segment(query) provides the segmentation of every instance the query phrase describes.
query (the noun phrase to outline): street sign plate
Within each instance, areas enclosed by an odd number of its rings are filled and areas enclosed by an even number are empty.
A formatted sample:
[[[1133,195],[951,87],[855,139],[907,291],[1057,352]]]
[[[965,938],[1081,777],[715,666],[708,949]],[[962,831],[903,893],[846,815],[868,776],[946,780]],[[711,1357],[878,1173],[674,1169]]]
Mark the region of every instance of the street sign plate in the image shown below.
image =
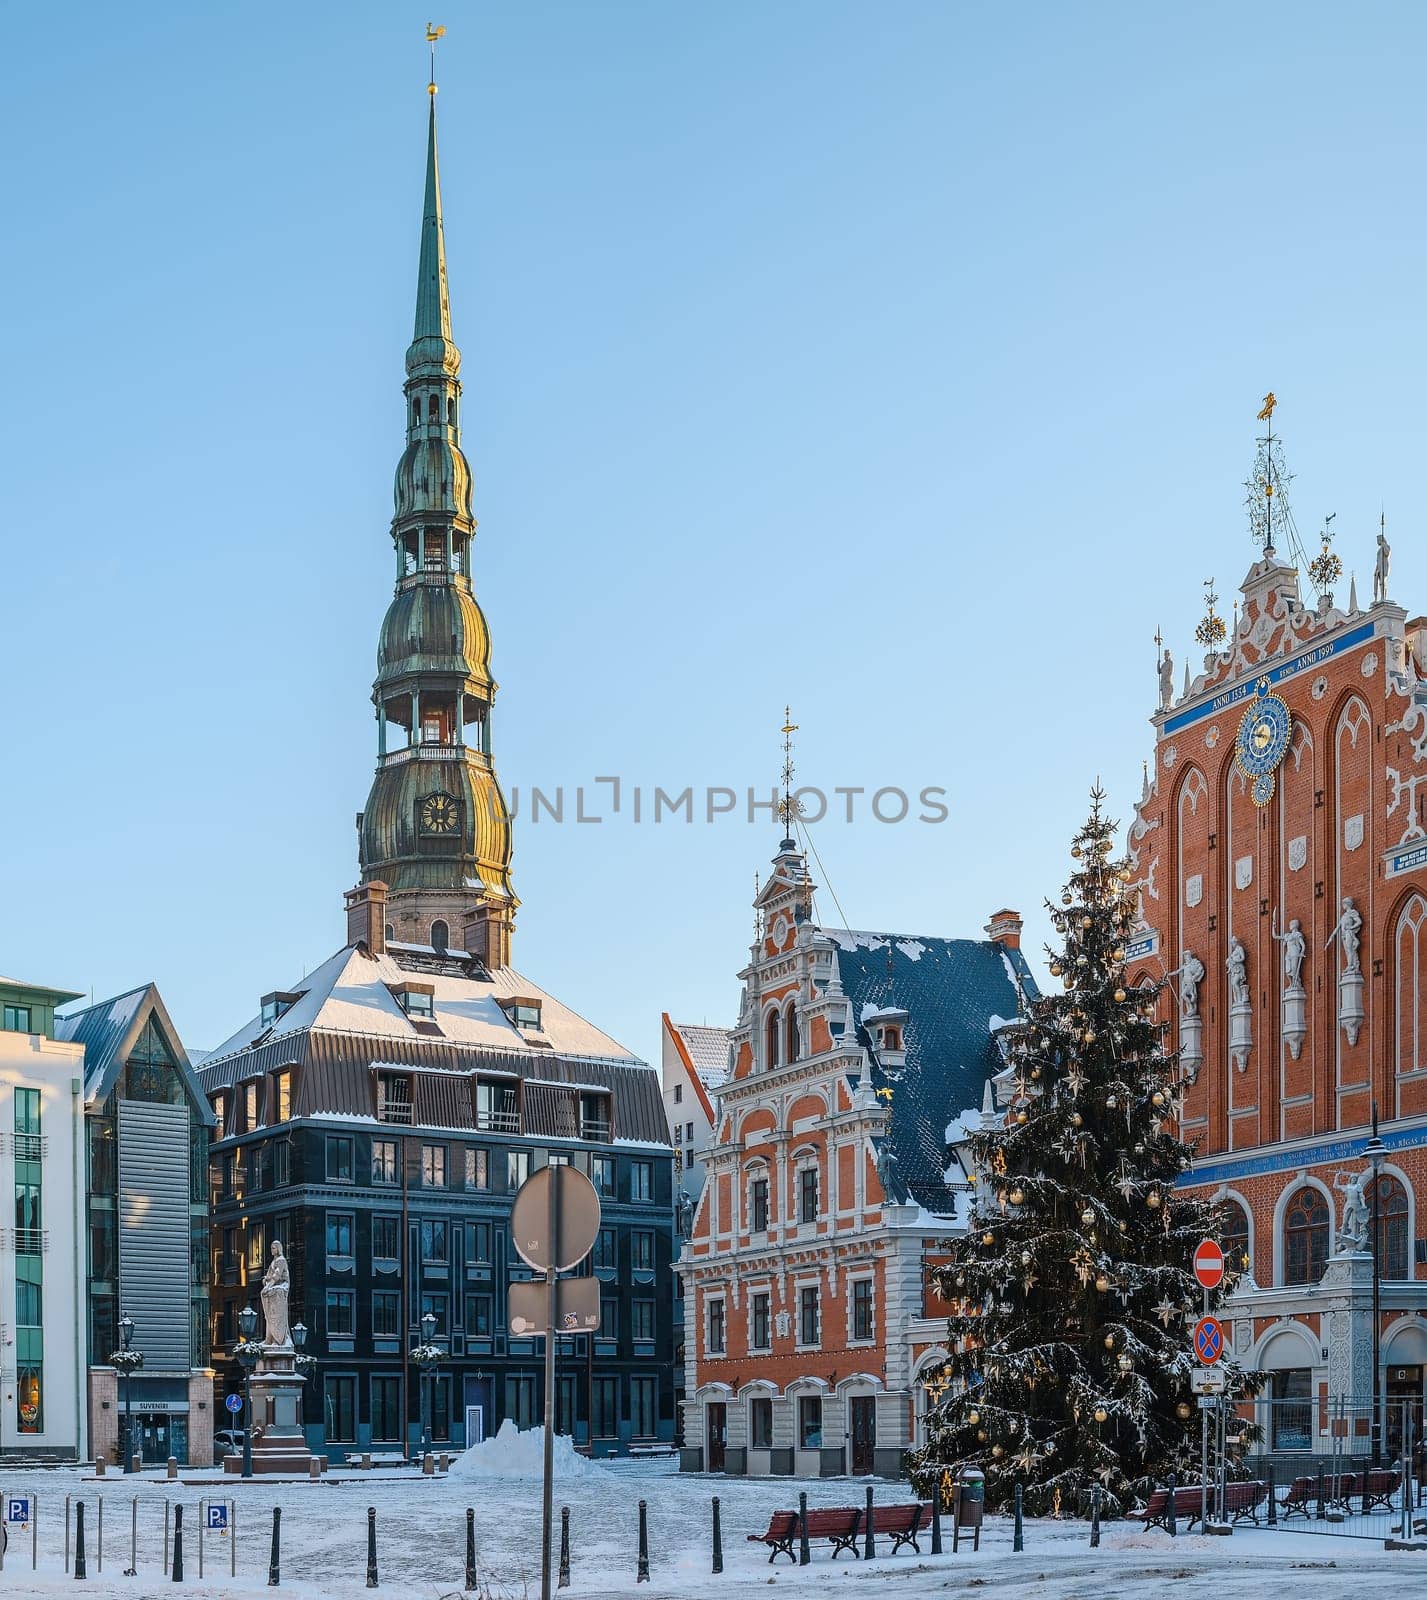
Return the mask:
[[[1216,1288],[1223,1279],[1225,1267],[1224,1256],[1221,1248],[1214,1240],[1206,1239],[1197,1246],[1193,1259],[1194,1272],[1199,1283],[1206,1289]]]
[[[557,1331],[562,1334],[592,1333],[598,1329],[600,1322],[600,1279],[591,1277],[560,1279],[556,1285],[556,1311]],[[548,1317],[548,1286],[546,1281],[511,1283],[508,1290],[508,1326],[511,1337],[528,1337],[546,1334]]]
[[[1215,1394],[1222,1393],[1226,1386],[1226,1375],[1222,1367],[1197,1367],[1191,1374],[1191,1391],[1200,1394]]]
[[[5,1498],[5,1519],[6,1523],[25,1525],[31,1520],[31,1498],[26,1495],[12,1495]]]
[[[541,1270],[569,1271],[587,1256],[598,1235],[601,1211],[599,1198],[589,1179],[575,1168],[564,1164],[537,1169],[520,1187],[511,1211],[511,1234],[518,1254],[531,1266]],[[558,1230],[558,1250],[551,1239],[551,1184],[555,1185],[555,1217]]]
[[[218,1531],[226,1531],[228,1526],[228,1506],[223,1503],[209,1503],[206,1507],[206,1525],[209,1530]]]
[[[1193,1334],[1193,1348],[1197,1359],[1204,1365],[1212,1365],[1222,1358],[1224,1344],[1223,1327],[1217,1319],[1211,1316],[1205,1316],[1196,1323]]]
[[[243,1402],[241,1396],[237,1394],[229,1394],[226,1398],[225,1404],[227,1410],[231,1413],[235,1415],[242,1410]]]

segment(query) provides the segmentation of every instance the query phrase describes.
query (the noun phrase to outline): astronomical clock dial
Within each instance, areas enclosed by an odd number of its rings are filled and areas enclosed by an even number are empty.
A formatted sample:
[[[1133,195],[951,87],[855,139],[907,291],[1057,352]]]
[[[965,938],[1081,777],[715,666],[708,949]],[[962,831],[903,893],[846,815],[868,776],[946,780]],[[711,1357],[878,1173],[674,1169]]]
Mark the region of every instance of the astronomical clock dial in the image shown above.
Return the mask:
[[[1275,791],[1275,773],[1286,753],[1291,732],[1291,711],[1278,695],[1269,692],[1268,679],[1260,679],[1256,687],[1256,693],[1242,717],[1236,743],[1236,762],[1250,782],[1251,797],[1256,805],[1263,806],[1269,802]]]
[[[427,797],[420,802],[419,811],[420,822],[423,833],[439,836],[453,834],[459,826],[459,809],[456,801],[450,794],[437,793]]]

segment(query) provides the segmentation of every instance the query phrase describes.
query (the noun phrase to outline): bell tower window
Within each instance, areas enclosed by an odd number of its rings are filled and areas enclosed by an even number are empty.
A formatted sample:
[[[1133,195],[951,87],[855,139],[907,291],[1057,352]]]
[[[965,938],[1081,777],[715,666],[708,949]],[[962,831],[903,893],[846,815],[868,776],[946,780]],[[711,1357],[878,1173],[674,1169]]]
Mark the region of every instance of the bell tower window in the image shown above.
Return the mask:
[[[439,399],[435,394],[428,397],[428,421],[432,423],[438,423],[440,419],[440,404]]]
[[[455,428],[457,425],[457,398],[453,395],[448,398],[447,407],[447,420],[450,427]]]
[[[438,919],[432,923],[430,934],[430,942],[433,949],[440,954],[445,954],[449,946],[449,928],[447,922]]]

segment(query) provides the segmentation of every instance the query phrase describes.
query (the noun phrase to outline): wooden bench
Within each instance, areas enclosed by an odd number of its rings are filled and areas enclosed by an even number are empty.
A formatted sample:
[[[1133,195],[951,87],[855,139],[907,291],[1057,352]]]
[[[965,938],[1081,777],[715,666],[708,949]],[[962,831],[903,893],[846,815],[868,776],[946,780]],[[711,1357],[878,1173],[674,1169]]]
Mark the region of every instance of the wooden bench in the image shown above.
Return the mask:
[[[1238,1523],[1250,1518],[1257,1524],[1259,1508],[1267,1498],[1267,1484],[1261,1480],[1241,1480],[1226,1483],[1224,1493],[1224,1512],[1231,1522]],[[1205,1504],[1205,1492],[1200,1484],[1177,1486],[1174,1491],[1174,1511],[1176,1523],[1182,1523],[1186,1533],[1199,1521]],[[1168,1531],[1170,1498],[1168,1489],[1154,1489],[1144,1507],[1127,1513],[1127,1519],[1143,1522],[1146,1527],[1161,1527]],[[1207,1496],[1208,1506],[1213,1509],[1216,1497],[1215,1487],[1210,1485]]]
[[[1337,1503],[1351,1515],[1355,1510],[1365,1515],[1374,1510],[1393,1510],[1392,1502],[1401,1484],[1400,1470],[1378,1468],[1342,1476],[1340,1483],[1340,1498]]]
[[[1318,1493],[1317,1478],[1310,1476],[1300,1476],[1293,1479],[1284,1498],[1277,1509],[1280,1519],[1288,1520],[1297,1515],[1310,1516],[1316,1505]]]
[[[1250,1519],[1257,1525],[1259,1508],[1267,1500],[1268,1485],[1262,1480],[1239,1480],[1226,1483],[1224,1491],[1224,1513],[1232,1523],[1239,1523]]]
[[[846,1549],[859,1556],[856,1545],[862,1518],[862,1509],[835,1508],[831,1509],[808,1509],[806,1530],[809,1540],[825,1538],[832,1544],[834,1560]],[[771,1546],[769,1559],[770,1565],[781,1552],[796,1563],[798,1559],[793,1547],[800,1537],[800,1513],[793,1511],[775,1511],[770,1517],[769,1527],[765,1533],[746,1535],[749,1542],[762,1542]]]
[[[885,1534],[893,1540],[891,1554],[896,1555],[907,1543],[920,1555],[917,1534],[930,1526],[933,1511],[929,1503],[911,1503],[911,1504],[886,1506],[875,1505],[873,1512],[873,1530],[875,1534]]]

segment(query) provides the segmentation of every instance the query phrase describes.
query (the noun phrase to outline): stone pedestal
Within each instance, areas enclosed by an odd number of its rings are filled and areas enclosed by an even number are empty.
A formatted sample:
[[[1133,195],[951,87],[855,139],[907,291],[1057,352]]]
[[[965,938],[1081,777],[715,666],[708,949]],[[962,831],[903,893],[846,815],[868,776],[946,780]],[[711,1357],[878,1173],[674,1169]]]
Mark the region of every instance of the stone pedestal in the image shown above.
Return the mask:
[[[1363,994],[1364,980],[1360,968],[1343,970],[1338,979],[1339,999],[1339,1021],[1345,1032],[1350,1046],[1356,1046],[1364,1016]]]
[[[1301,984],[1285,987],[1282,999],[1282,1036],[1289,1049],[1292,1059],[1296,1061],[1300,1058],[1303,1041],[1306,1034],[1306,994]]]
[[[296,1368],[293,1347],[264,1347],[250,1382],[253,1422],[261,1433],[251,1441],[252,1469],[254,1474],[292,1474],[308,1476],[313,1458],[301,1426],[302,1394],[305,1378]],[[224,1472],[231,1474],[242,1473],[242,1452],[224,1456]]]
[[[1246,1070],[1252,1046],[1252,1018],[1253,1010],[1251,1002],[1239,1002],[1230,1007],[1230,1054],[1235,1067],[1241,1072]]]
[[[1326,1321],[1326,1342],[1328,1350],[1328,1388],[1330,1399],[1340,1396],[1364,1406],[1372,1395],[1372,1257],[1369,1251],[1353,1250],[1332,1256],[1327,1264],[1319,1290],[1329,1309]]]
[[[1202,1034],[1202,1020],[1197,1013],[1182,1015],[1180,1019],[1180,1060],[1187,1082],[1196,1082],[1203,1059]]]

